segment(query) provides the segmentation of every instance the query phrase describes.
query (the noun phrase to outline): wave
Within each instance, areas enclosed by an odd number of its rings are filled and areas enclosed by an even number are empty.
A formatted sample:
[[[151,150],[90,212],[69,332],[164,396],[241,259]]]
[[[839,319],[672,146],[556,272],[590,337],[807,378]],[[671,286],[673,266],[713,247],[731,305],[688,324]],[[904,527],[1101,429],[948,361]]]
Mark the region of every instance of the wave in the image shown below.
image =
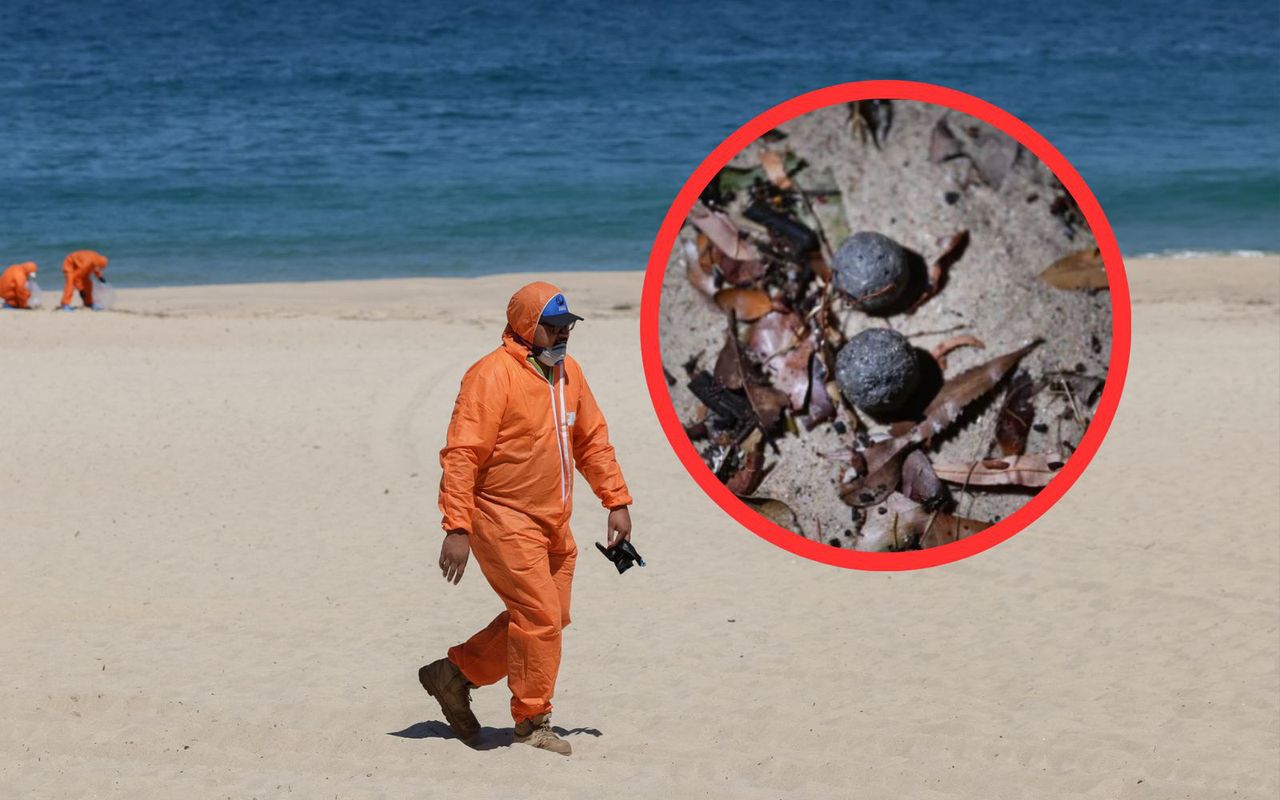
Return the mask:
[[[1141,252],[1125,257],[1129,259],[1185,259],[1230,257],[1235,258],[1273,258],[1280,257],[1280,251],[1246,250],[1195,250],[1174,249],[1149,252]]]

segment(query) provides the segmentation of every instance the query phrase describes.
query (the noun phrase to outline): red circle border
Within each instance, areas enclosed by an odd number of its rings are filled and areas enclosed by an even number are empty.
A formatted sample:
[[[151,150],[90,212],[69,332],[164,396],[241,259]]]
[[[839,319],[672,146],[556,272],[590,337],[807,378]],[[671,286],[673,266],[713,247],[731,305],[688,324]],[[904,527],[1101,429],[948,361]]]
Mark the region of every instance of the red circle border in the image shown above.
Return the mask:
[[[829,565],[862,570],[897,571],[926,568],[953,562],[986,550],[1014,536],[1040,517],[1069,490],[1096,454],[1114,418],[1127,374],[1131,344],[1131,313],[1129,291],[1121,255],[1113,231],[1092,191],[1063,155],[1029,125],[995,105],[959,91],[927,83],[877,80],[838,84],[800,95],[770,108],[737,129],[708,155],[681,188],[660,226],[649,257],[641,298],[640,333],[643,366],[650,397],[663,431],[686,470],[707,495],[740,524],[762,538],[794,554]],[[913,100],[944,106],[977,118],[1010,135],[1045,163],[1076,201],[1097,241],[1108,277],[1112,308],[1112,346],[1104,388],[1093,420],[1058,476],[1014,513],[981,532],[960,541],[924,550],[895,553],[864,552],[839,548],[805,538],[762,517],[737,498],[709,470],[686,435],[675,412],[663,371],[658,331],[661,287],[674,241],[702,188],[740,151],[767,132],[796,117],[826,106],[867,99]]]

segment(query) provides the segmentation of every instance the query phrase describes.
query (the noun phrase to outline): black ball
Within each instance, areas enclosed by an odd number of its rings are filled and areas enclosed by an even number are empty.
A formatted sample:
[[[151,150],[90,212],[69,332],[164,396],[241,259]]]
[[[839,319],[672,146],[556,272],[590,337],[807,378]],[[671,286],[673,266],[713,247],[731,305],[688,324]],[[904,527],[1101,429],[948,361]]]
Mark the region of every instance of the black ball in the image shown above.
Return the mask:
[[[901,298],[909,282],[909,267],[906,251],[896,242],[883,234],[872,232],[858,232],[844,241],[833,256],[834,285],[862,308],[869,311],[879,311],[890,307]]]
[[[920,370],[915,350],[903,335],[886,327],[863,330],[842,347],[837,356],[836,380],[844,397],[858,408],[875,415],[885,415],[906,404],[920,381]]]

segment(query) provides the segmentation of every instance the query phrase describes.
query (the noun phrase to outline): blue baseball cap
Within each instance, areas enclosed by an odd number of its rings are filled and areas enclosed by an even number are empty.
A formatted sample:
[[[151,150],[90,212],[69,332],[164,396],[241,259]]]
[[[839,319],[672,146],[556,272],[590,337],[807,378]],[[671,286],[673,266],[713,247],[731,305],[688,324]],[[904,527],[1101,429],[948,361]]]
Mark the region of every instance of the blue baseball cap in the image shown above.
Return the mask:
[[[567,301],[562,293],[558,293],[549,299],[545,305],[540,316],[540,322],[553,326],[562,327],[583,319],[569,311]]]

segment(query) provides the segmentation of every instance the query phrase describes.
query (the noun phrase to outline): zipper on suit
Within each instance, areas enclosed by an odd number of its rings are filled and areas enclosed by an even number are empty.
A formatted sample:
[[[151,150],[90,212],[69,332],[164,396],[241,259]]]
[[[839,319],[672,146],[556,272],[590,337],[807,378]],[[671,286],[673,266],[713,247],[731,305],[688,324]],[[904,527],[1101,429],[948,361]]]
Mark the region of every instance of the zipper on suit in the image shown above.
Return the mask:
[[[555,437],[560,457],[559,461],[561,488],[562,504],[567,503],[568,491],[565,470],[565,446],[562,439],[559,415],[557,409],[555,388],[552,381],[547,382],[552,411]],[[553,374],[558,377],[558,365]],[[563,399],[563,392],[561,383],[561,396]]]

